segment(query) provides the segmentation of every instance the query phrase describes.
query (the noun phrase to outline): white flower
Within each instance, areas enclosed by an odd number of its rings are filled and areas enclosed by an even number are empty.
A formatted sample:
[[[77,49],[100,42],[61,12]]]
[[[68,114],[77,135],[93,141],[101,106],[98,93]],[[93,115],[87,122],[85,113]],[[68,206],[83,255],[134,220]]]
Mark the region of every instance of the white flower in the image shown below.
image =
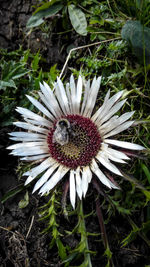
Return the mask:
[[[85,196],[88,189],[88,185],[91,181],[93,172],[97,176],[101,183],[110,188],[118,189],[117,185],[106,176],[105,169],[106,169],[117,175],[122,176],[119,168],[115,166],[113,162],[120,163],[125,163],[129,158],[120,148],[132,150],[143,150],[144,147],[132,143],[111,139],[111,137],[125,130],[131,126],[134,121],[128,121],[135,112],[128,112],[120,116],[114,115],[124,104],[126,100],[119,101],[123,94],[123,90],[110,97],[110,90],[106,94],[103,105],[92,115],[94,108],[102,77],[94,78],[91,85],[89,80],[83,84],[83,79],[79,76],[76,86],[73,76],[70,76],[70,82],[66,84],[66,89],[60,79],[58,78],[54,86],[54,92],[46,83],[40,84],[41,90],[39,94],[42,104],[31,96],[27,96],[31,102],[44,116],[37,114],[25,108],[19,107],[16,109],[23,117],[25,122],[14,122],[15,125],[28,131],[10,132],[10,139],[21,142],[7,147],[13,150],[11,154],[21,157],[21,160],[28,161],[34,161],[39,164],[22,175],[28,176],[25,185],[34,180],[37,176],[42,175],[35,184],[33,192],[39,189],[39,193],[42,195],[49,192],[67,173],[69,174],[70,188],[70,202],[75,209],[76,192],[80,199]]]

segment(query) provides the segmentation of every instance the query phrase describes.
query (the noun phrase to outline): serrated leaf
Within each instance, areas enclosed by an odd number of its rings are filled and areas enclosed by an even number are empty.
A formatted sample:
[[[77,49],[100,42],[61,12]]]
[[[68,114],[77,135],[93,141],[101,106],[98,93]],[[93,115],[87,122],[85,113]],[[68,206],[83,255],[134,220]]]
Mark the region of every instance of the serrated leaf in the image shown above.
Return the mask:
[[[76,32],[80,34],[81,35],[86,36],[87,34],[87,23],[85,15],[81,10],[82,9],[77,8],[74,4],[68,6],[69,17],[72,25]]]
[[[150,28],[146,27],[139,22],[141,21],[127,21],[125,25],[123,27],[121,32],[122,38],[128,42],[132,47],[134,53],[141,63],[145,63],[146,65],[150,64]]]
[[[31,16],[27,23],[27,28],[31,28],[36,27],[40,25],[44,22],[44,18],[46,18],[50,17],[54,15],[62,9],[63,5],[61,4],[55,4],[47,8],[43,9],[41,9],[36,13]]]

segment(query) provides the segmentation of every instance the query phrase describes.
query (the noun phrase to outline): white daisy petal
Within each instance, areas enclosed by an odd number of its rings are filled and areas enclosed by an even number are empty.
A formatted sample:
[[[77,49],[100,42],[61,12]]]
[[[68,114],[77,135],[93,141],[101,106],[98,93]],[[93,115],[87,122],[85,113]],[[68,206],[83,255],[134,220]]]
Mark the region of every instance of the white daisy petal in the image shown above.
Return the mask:
[[[119,159],[130,160],[130,158],[124,153],[114,149],[108,147],[107,149],[108,153],[115,157]]]
[[[108,153],[106,153],[107,156],[109,160],[116,162],[125,164],[126,162],[125,161],[114,156]]]
[[[48,143],[46,142],[25,142],[27,143],[22,143],[14,144],[6,148],[9,149],[15,149],[20,148],[35,147],[36,145],[41,146],[45,145]]]
[[[23,148],[14,149],[10,154],[16,155],[17,156],[27,156],[38,155],[46,153],[50,152],[49,151],[49,147],[48,149],[47,145],[43,146],[39,146],[27,148],[21,147]]]
[[[24,122],[25,120],[28,124],[37,125],[41,127],[46,127],[44,128],[51,129],[49,128],[53,127],[53,125],[49,120],[49,123],[47,125],[41,121],[34,120],[26,118],[24,118]]]
[[[87,180],[89,184],[90,183],[92,179],[92,173],[89,166],[87,166],[83,168],[83,171],[86,171],[87,176]]]
[[[105,135],[103,134],[107,133],[114,128],[118,126],[117,120],[119,117],[120,116],[116,115],[111,118],[106,122],[101,125],[100,125],[98,129],[99,129],[101,135]]]
[[[97,123],[99,123],[100,126],[102,124],[110,118],[123,106],[127,99],[126,99],[124,100],[123,100],[116,104],[110,109],[109,110],[107,113],[107,114],[104,115],[103,118],[99,119],[101,118],[98,118]]]
[[[51,104],[51,102],[48,102],[47,98],[44,96],[45,95],[40,92],[38,92],[39,95],[42,101],[49,110],[53,115],[56,119],[58,115],[57,116],[56,112]]]
[[[80,167],[78,167],[75,172],[76,186],[76,190],[78,195],[81,200],[82,197],[82,191],[81,182]]]
[[[93,80],[91,87],[89,91],[88,97],[85,109],[83,115],[89,117],[91,116],[96,100],[99,88],[100,88],[101,78],[100,76],[97,80],[96,78],[96,76]]]
[[[40,83],[40,86],[41,90],[43,93],[48,103],[49,103],[51,104],[46,107],[50,108],[50,111],[55,111],[55,113],[56,113],[58,117],[62,115],[62,112],[59,105],[57,100],[53,92],[50,87],[49,87],[47,83],[43,82],[43,84]]]
[[[50,125],[51,123],[46,119],[25,108],[17,107],[16,110],[17,112],[23,115],[23,117],[31,119],[36,120],[41,123],[41,125],[45,126],[50,127]]]
[[[45,184],[51,175],[56,169],[57,167],[58,169],[59,165],[58,163],[54,163],[54,165],[50,166],[48,169],[43,175],[36,183],[33,189],[33,190],[32,194],[33,193],[38,190],[42,185],[43,187],[43,184]]]
[[[87,173],[85,169],[86,168],[83,168],[82,177],[82,188],[83,196],[85,197],[86,194],[88,189],[88,182]]]
[[[83,167],[82,174],[82,188],[83,196],[85,197],[86,194],[88,189],[88,185],[91,181],[92,177],[92,173],[89,167],[90,166],[85,166],[87,167]]]
[[[43,172],[44,171],[48,168],[53,164],[54,164],[54,160],[49,157],[49,158],[45,160],[39,165],[24,173],[23,176],[28,176],[29,174],[29,176],[26,181],[25,184],[26,185],[32,181],[32,180],[36,178],[36,176]]]
[[[49,153],[44,153],[40,155],[38,155],[27,157],[20,158],[20,160],[25,161],[35,161],[43,159],[41,160],[43,160],[48,157],[49,157]]]
[[[13,132],[8,134],[13,137],[10,137],[10,139],[18,141],[34,141],[35,139],[41,141],[39,140],[43,140],[43,142],[46,138],[46,136],[42,134],[33,133],[27,132]]]
[[[42,195],[46,193],[49,193],[50,190],[55,187],[55,186],[64,176],[68,171],[70,169],[65,167],[61,165],[60,165],[56,172],[52,175],[50,179],[43,185],[39,192],[39,194],[43,194]]]
[[[124,91],[121,91],[116,94],[109,99],[108,100],[110,93],[110,91],[108,91],[103,104],[96,112],[92,117],[92,120],[96,123],[97,118],[99,121],[103,118],[105,117],[105,116],[114,104],[114,103],[118,101],[118,99],[122,96]]]
[[[52,114],[38,101],[34,98],[28,95],[26,95],[27,97],[34,106],[40,111],[44,114],[52,121],[54,121],[54,118]]]
[[[15,122],[12,124],[16,125],[16,126],[27,130],[36,132],[46,134],[49,132],[47,129],[41,127],[37,127],[31,124],[23,122]]]
[[[131,142],[121,141],[109,139],[105,139],[104,141],[105,143],[113,145],[127,149],[134,150],[144,150],[146,149],[142,146],[137,144],[129,143]]]
[[[115,165],[111,163],[107,157],[107,155],[100,151],[97,155],[96,157],[101,164],[106,168],[112,172],[118,175],[122,176],[121,172],[119,170]]]
[[[80,109],[80,107],[82,92],[82,79],[80,75],[79,75],[77,83],[76,96],[76,100],[75,98],[76,104],[76,113],[79,114],[80,112],[79,113]]]
[[[75,209],[75,203],[76,197],[76,193],[75,178],[75,174],[74,170],[71,170],[70,172],[70,176],[69,181],[70,185],[69,189],[70,187],[70,201],[72,205],[73,209]]]
[[[101,182],[102,183],[108,187],[111,188],[112,187],[110,181],[109,180],[99,168],[99,167],[94,159],[93,160],[91,164],[91,169],[96,176],[98,177]]]
[[[71,75],[70,80],[70,93],[71,101],[72,111],[74,115],[75,113],[75,102],[74,101],[76,97],[76,88],[74,79],[73,75]]]
[[[120,125],[113,130],[111,131],[107,134],[103,136],[104,139],[110,137],[119,133],[129,128],[134,122],[135,121],[129,121],[127,122],[126,122]]]
[[[66,94],[68,99],[70,111],[70,114],[73,114],[73,111],[71,101],[72,103],[71,98],[70,85],[68,82],[66,85]]]
[[[132,112],[128,112],[124,114],[119,117],[120,116],[114,116],[101,126],[99,128],[100,131],[103,136],[104,134],[109,132],[115,128],[129,119],[134,113],[134,111]]]
[[[90,78],[88,81],[84,81],[84,88],[85,86],[83,101],[81,108],[81,112],[80,112],[82,116],[85,109],[88,97],[88,96],[90,89]]]
[[[57,79],[57,83],[55,85],[55,89],[57,90],[55,90],[57,98],[62,109],[65,114],[70,113],[69,103],[68,100],[65,89],[62,82],[58,77]]]

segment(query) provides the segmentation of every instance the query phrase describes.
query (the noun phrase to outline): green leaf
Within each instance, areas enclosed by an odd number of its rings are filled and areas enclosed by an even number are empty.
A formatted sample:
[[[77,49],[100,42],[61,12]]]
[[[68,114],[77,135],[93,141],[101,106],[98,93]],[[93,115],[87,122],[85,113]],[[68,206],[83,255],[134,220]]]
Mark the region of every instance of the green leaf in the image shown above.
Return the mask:
[[[81,35],[86,36],[87,34],[87,23],[85,15],[79,8],[75,7],[75,4],[74,6],[73,4],[68,6],[69,18],[70,16],[71,23],[76,32],[80,34]]]
[[[150,185],[150,172],[146,165],[142,163],[141,166],[148,180],[148,181]]]
[[[62,1],[60,0],[52,0],[48,2],[43,4],[34,11],[33,15],[34,15],[40,11],[43,10],[47,9],[51,6],[52,6],[57,3],[60,3]]]
[[[132,47],[134,53],[141,63],[145,63],[146,65],[150,64],[150,28],[146,27],[139,22],[141,21],[127,21],[125,25],[123,27],[121,32],[122,38],[126,40]]]
[[[66,249],[64,245],[63,244],[60,239],[58,239],[57,237],[56,242],[58,249],[59,255],[62,260],[66,259],[67,255],[66,253]]]
[[[54,15],[62,9],[63,5],[61,4],[55,4],[47,8],[43,9],[41,9],[36,13],[31,16],[27,23],[27,28],[31,28],[36,27],[40,25],[44,22],[44,18],[46,18],[50,17]]]
[[[127,237],[123,239],[121,243],[122,243],[122,247],[125,247],[126,246],[131,242],[137,237],[138,233],[140,230],[140,228],[136,227],[138,228],[134,227],[133,231],[132,229],[131,231]]]
[[[3,89],[3,90],[7,88],[7,87],[11,87],[16,89],[17,88],[13,80],[11,80],[7,81],[9,82],[0,80],[0,90]]]
[[[24,188],[24,185],[20,185],[15,188],[9,191],[2,197],[1,202],[2,204],[8,200],[9,198],[13,197],[17,194],[23,190],[24,190],[25,186]]]
[[[5,62],[3,67],[4,67],[2,74],[2,79],[6,81],[10,81],[8,80],[12,79],[14,80],[20,78],[22,76],[23,76],[29,72],[30,71],[24,68],[24,64],[23,63],[21,64],[22,63],[17,63],[14,61],[8,61],[10,62]]]
[[[26,193],[24,197],[24,199],[20,200],[18,206],[19,204],[19,208],[25,208],[29,203],[29,198],[28,191],[26,191]]]
[[[34,71],[37,71],[39,66],[39,62],[41,58],[41,55],[40,57],[39,50],[36,55],[34,57],[32,61],[31,66]]]

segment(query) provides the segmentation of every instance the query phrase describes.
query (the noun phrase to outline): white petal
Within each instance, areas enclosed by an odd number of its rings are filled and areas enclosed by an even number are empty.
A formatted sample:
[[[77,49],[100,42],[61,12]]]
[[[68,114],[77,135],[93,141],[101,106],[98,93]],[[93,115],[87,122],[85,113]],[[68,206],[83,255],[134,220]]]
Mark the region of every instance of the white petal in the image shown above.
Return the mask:
[[[101,126],[99,128],[100,131],[102,135],[103,135],[109,132],[115,128],[129,119],[134,113],[134,110],[133,112],[129,112],[125,113],[119,117],[120,116],[114,116]]]
[[[31,119],[36,120],[41,123],[41,125],[45,126],[50,127],[51,123],[46,119],[25,108],[19,107],[18,108],[17,106],[16,111],[23,115],[23,117]]]
[[[33,189],[33,190],[32,194],[33,193],[38,190],[42,185],[43,187],[43,184],[45,184],[51,175],[56,169],[59,165],[58,163],[54,163],[54,165],[50,166],[50,167],[44,174],[36,183]]]
[[[94,121],[98,119],[99,121],[103,118],[105,117],[105,116],[114,104],[122,95],[124,91],[121,91],[116,94],[109,99],[108,100],[110,93],[110,91],[108,91],[103,104],[92,117],[93,122]]]
[[[83,171],[86,171],[87,176],[87,180],[89,184],[90,183],[92,178],[92,173],[89,167],[90,166],[87,166],[83,168]]]
[[[56,90],[55,90],[57,98],[61,107],[63,112],[66,114],[70,113],[69,103],[68,100],[65,89],[62,82],[58,77],[57,79],[57,83],[55,83],[55,86]]]
[[[68,99],[70,110],[70,114],[73,114],[72,104],[71,95],[70,89],[70,85],[68,82],[66,85],[66,94]]]
[[[69,181],[70,185],[70,201],[72,205],[73,209],[75,209],[75,205],[76,195],[76,190],[75,181],[75,177],[74,170],[71,170],[70,173],[70,177]]]
[[[62,112],[60,108],[56,98],[53,92],[50,87],[49,87],[47,83],[43,82],[44,85],[43,86],[40,82],[40,86],[41,90],[43,93],[45,97],[45,98],[49,104],[58,116],[58,117],[62,115]]]
[[[113,130],[111,131],[107,134],[103,136],[104,139],[117,134],[129,128],[134,122],[135,121],[130,121],[126,122],[120,125]]]
[[[54,160],[52,160],[49,156],[49,158],[45,160],[39,165],[24,173],[23,176],[25,176],[29,175],[29,176],[26,181],[25,184],[26,185],[32,181],[34,178],[35,180],[35,177],[44,171],[53,164],[54,164]]]
[[[119,159],[130,160],[130,158],[124,153],[114,149],[108,147],[107,152],[108,150],[108,153]]]
[[[41,127],[45,127],[45,128],[49,129],[54,126],[53,125],[49,120],[49,122],[46,126],[44,121],[44,123],[41,121],[30,119],[24,117],[24,120],[28,123],[33,125],[37,125]]]
[[[90,88],[90,78],[88,81],[84,81],[84,89],[85,87],[84,93],[83,102],[81,108],[81,112],[80,112],[82,116],[85,109],[87,101]]]
[[[53,115],[56,119],[57,116],[59,117],[59,114],[58,116],[56,112],[56,109],[55,111],[52,105],[50,101],[49,103],[48,100],[45,96],[45,95],[40,92],[38,92],[39,95],[42,101],[49,110]]]
[[[76,88],[74,78],[72,74],[70,77],[70,93],[71,99],[72,113],[76,114],[75,113],[75,105],[74,101],[76,97]]]
[[[44,114],[52,121],[54,120],[54,118],[52,114],[38,101],[32,97],[28,95],[26,95],[27,97],[34,106],[40,111]]]
[[[82,188],[83,196],[85,197],[86,194],[88,189],[88,182],[87,173],[85,169],[86,168],[83,168],[82,177]]]
[[[83,167],[82,176],[82,188],[83,196],[85,197],[86,194],[88,189],[88,185],[91,181],[92,177],[92,173],[89,167],[90,166],[85,166],[87,167]]]
[[[106,168],[116,174],[122,176],[121,172],[119,170],[115,165],[111,163],[104,153],[100,151],[97,155],[96,157],[101,164]]]
[[[108,187],[111,188],[111,184],[109,180],[99,168],[99,167],[94,159],[92,160],[91,169],[96,176],[98,177],[101,182],[102,183]]]
[[[102,124],[109,119],[123,106],[127,99],[126,99],[124,100],[123,100],[116,104],[110,109],[108,109],[110,110],[106,112],[108,113],[105,113],[103,117],[100,118],[100,116],[97,120],[97,123],[100,124]]]
[[[23,147],[22,148],[18,148],[14,150],[9,154],[12,154],[18,156],[28,156],[37,155],[44,154],[49,152],[49,147],[48,149],[47,145],[43,146],[39,146],[27,148]]]
[[[46,138],[46,136],[42,134],[33,133],[27,132],[13,132],[8,134],[13,137],[9,138],[16,141],[33,141],[38,140],[36,141],[40,140],[38,141],[45,140]]]
[[[104,155],[105,155],[105,157],[113,161],[120,163],[127,163],[122,159],[126,158],[124,159],[129,159],[125,154],[121,152],[119,153],[117,152],[120,152],[113,149],[109,148],[107,144],[102,143],[101,148],[101,152],[99,152],[100,156],[101,154]]]
[[[69,170],[69,168],[65,168],[64,166],[60,165],[56,172],[51,177],[42,187],[39,192],[39,194],[43,194],[42,195],[49,192],[52,188],[54,188],[56,184],[60,181]]]
[[[49,131],[46,129],[39,127],[37,127],[31,124],[23,122],[14,122],[13,124],[17,126],[18,127],[31,131],[33,131],[41,133],[48,134]]]
[[[91,87],[89,91],[89,92],[88,96],[87,101],[83,115],[89,117],[91,116],[93,109],[94,108],[97,96],[100,86],[101,81],[101,77],[99,77],[96,81],[96,78],[94,77]]]
[[[77,114],[79,114],[80,108],[81,99],[82,93],[82,85],[83,87],[82,83],[82,79],[80,75],[79,75],[77,83],[76,97],[75,102],[76,100],[76,110]]]
[[[121,141],[109,139],[105,139],[104,142],[110,144],[120,147],[127,149],[136,150],[144,150],[146,149],[142,146],[137,144],[129,143],[131,142]]]
[[[105,152],[105,153],[107,156],[109,160],[119,163],[121,163],[125,164],[126,162],[123,160],[116,157],[111,154]]]
[[[45,153],[45,154],[38,155],[29,157],[25,157],[19,159],[21,160],[26,161],[34,161],[44,159],[48,157],[49,157],[49,153]]]
[[[79,166],[75,172],[76,186],[76,190],[78,195],[81,200],[82,197],[82,193],[81,178],[80,172],[80,168]]]
[[[25,147],[25,148],[28,147],[33,147],[37,145],[40,146],[42,146],[47,144],[47,142],[25,142],[27,143],[22,143],[14,144],[6,148],[9,149],[15,149]]]

